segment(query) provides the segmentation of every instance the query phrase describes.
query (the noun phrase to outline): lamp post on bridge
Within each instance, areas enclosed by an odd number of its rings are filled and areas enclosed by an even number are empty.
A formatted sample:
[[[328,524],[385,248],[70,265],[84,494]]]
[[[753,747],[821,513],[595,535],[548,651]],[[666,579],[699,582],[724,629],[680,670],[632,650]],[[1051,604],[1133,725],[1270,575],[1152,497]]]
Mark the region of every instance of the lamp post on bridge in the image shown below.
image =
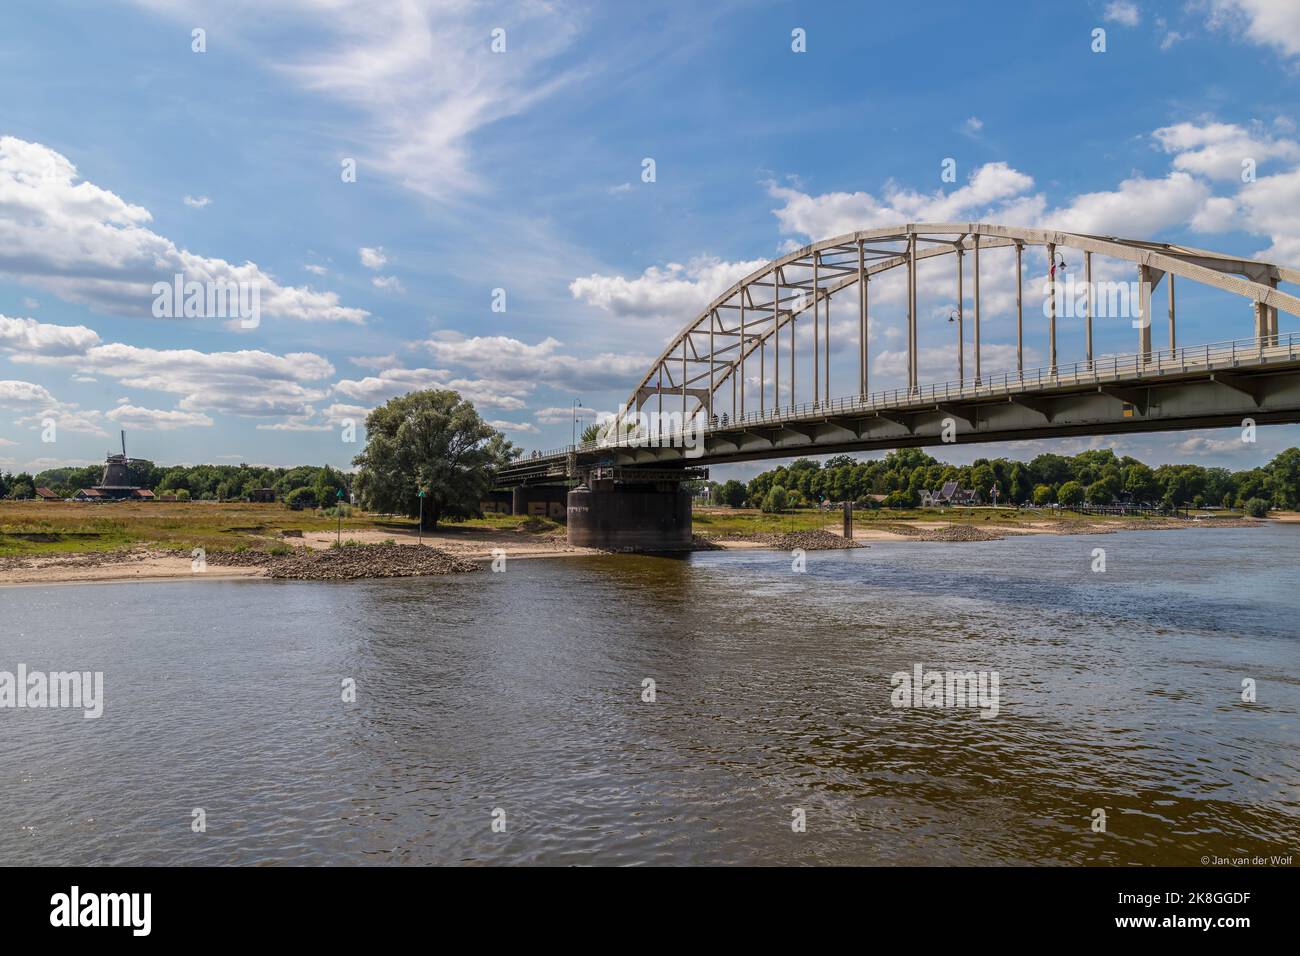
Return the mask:
[[[581,401],[575,398],[573,404],[573,409],[571,435],[571,445],[576,447],[576,409],[579,407],[583,407]]]

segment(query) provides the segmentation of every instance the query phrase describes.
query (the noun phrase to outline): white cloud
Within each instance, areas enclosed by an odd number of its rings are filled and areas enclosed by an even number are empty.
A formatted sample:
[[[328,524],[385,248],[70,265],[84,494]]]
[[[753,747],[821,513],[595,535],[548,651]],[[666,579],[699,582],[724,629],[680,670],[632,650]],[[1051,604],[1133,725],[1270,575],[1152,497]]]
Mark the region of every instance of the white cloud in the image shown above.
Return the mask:
[[[450,372],[438,369],[420,368],[415,369],[387,368],[375,375],[356,380],[341,380],[334,385],[334,391],[343,396],[375,406],[391,398],[415,390],[434,389],[452,389],[477,406],[493,407],[508,410],[517,410],[526,406],[520,395],[531,387],[506,381],[454,378]]]
[[[52,404],[55,400],[52,394],[43,386],[30,382],[15,380],[0,380],[0,406],[11,408],[18,407],[25,407],[42,404]]]
[[[1194,435],[1181,440],[1174,446],[1177,451],[1192,454],[1202,454],[1215,455],[1229,453],[1241,454],[1252,450],[1249,444],[1241,441],[1240,438],[1224,440],[1207,438],[1201,435]]]
[[[361,247],[359,251],[359,256],[361,264],[365,267],[374,270],[380,269],[388,263],[388,258],[384,253],[382,247]]]
[[[213,419],[203,413],[174,410],[151,409],[128,404],[119,405],[106,413],[105,417],[127,428],[143,430],[172,430],[184,427],[209,427],[214,424]]]
[[[882,199],[865,192],[846,193],[838,192],[812,196],[792,188],[769,184],[769,194],[784,201],[785,205],[775,211],[782,232],[820,239],[860,230],[908,222],[958,221],[995,216],[998,207],[1022,195],[1034,185],[1033,178],[1001,161],[978,166],[965,185],[947,192],[940,189],[930,193],[921,193],[892,182],[886,183]]]
[[[662,268],[650,267],[634,279],[596,274],[573,280],[568,287],[573,297],[620,318],[660,320],[679,328],[696,315],[715,297],[744,276],[767,263],[763,259],[740,262],[725,262],[713,257],[699,257],[685,264],[671,263]]]
[[[448,336],[429,340],[423,344],[439,362],[502,376],[511,381],[543,384],[575,390],[631,387],[649,366],[651,359],[645,355],[604,353],[580,358],[560,353],[561,342],[549,336],[534,346],[506,336],[475,337],[469,338]],[[691,316],[679,320],[683,326]]]
[[[1293,0],[1210,0],[1210,26],[1225,27],[1236,30],[1249,40],[1260,45],[1274,47],[1287,56],[1300,55],[1300,5]]]
[[[328,270],[323,266],[315,264],[307,264],[302,267],[307,271],[318,276],[326,276]]]
[[[211,200],[208,196],[194,197],[187,195],[183,197],[184,204],[189,207],[199,209],[203,208],[211,203]]]
[[[537,410],[534,415],[535,419],[543,424],[550,424],[571,423],[575,416],[575,409],[571,406],[566,407],[548,407]],[[594,409],[579,405],[576,409],[576,417],[579,421],[590,420],[599,420],[601,413]]]
[[[1045,223],[1055,228],[1088,234],[1116,235],[1128,238],[1144,238],[1154,236],[1163,230],[1188,224],[1200,214],[1211,194],[1208,185],[1185,172],[1176,171],[1159,180],[1138,176],[1122,181],[1117,189],[1083,194],[1074,197],[1069,204],[1046,214]]]
[[[0,407],[18,411],[23,414],[14,420],[16,424],[42,428],[47,420],[54,421],[59,430],[102,435],[106,434],[100,424],[101,412],[93,410],[81,410],[77,404],[59,402],[43,385],[17,380],[1,380],[0,385]]]
[[[502,420],[491,420],[486,423],[499,431],[508,431],[530,433],[537,433],[538,429],[530,423],[514,423]]]
[[[968,133],[973,134],[979,133],[982,129],[984,125],[982,120],[975,116],[971,116],[964,122],[964,128]]]
[[[1254,183],[1243,185],[1237,196],[1243,211],[1243,219],[1251,224],[1251,232],[1271,236],[1271,246],[1256,254],[1261,258],[1288,264],[1300,263],[1300,216],[1296,215],[1300,207],[1300,166],[1283,173],[1260,178]]]
[[[251,261],[238,265],[219,258],[207,258],[183,249],[146,227],[152,218],[148,211],[82,179],[70,160],[46,146],[6,136],[0,140],[0,274],[48,289],[60,297],[105,312],[133,317],[151,315],[153,282],[171,282],[174,275],[183,274],[187,280],[255,283],[259,287],[262,317],[325,321],[363,322],[368,312],[343,306],[335,293],[282,285]]]
[[[401,362],[394,352],[383,356],[361,356],[349,358],[350,363],[358,367],[378,370],[391,369],[400,367]]]
[[[1241,181],[1244,161],[1253,160],[1255,166],[1274,159],[1293,161],[1300,159],[1300,144],[1290,139],[1271,137],[1259,123],[1248,129],[1239,125],[1212,121],[1201,124],[1184,122],[1157,129],[1152,136],[1163,151],[1173,155],[1173,168],[1216,179]]]
[[[1130,27],[1136,27],[1140,21],[1140,14],[1136,5],[1128,0],[1114,0],[1104,9],[1103,18],[1108,22],[1113,22]]]
[[[452,200],[483,186],[473,167],[471,139],[488,124],[524,112],[582,73],[556,73],[553,65],[578,32],[584,16],[557,3],[466,2],[462,0],[406,0],[400,3],[375,3],[370,0],[304,0],[275,3],[264,0],[136,0],[143,6],[189,27],[194,23],[221,22],[226,48],[241,46],[304,89],[348,108],[354,140],[341,155],[358,158],[362,176],[373,170],[434,199]],[[506,29],[506,53],[492,53],[490,30],[498,24]],[[285,44],[285,36],[311,37],[308,43]]]
[[[58,333],[26,327],[4,341],[11,362],[75,368],[82,376],[91,373],[116,379],[126,387],[159,391],[181,396],[179,407],[188,412],[217,411],[252,417],[304,414],[310,402],[326,397],[327,389],[309,384],[332,376],[334,368],[326,359],[313,353],[290,353],[278,355],[258,350],[207,353],[192,349],[149,349],[118,343],[99,344],[98,336],[80,327],[51,327],[65,330],[64,339],[56,349],[47,344],[59,340]]]
[[[377,276],[372,278],[372,283],[376,288],[397,293],[405,293],[405,288],[398,278],[393,276]]]
[[[28,318],[11,318],[0,314],[0,348],[11,349],[35,354],[50,355],[65,355],[82,354],[89,348],[100,343],[100,338],[95,331],[83,326],[65,326],[41,322]]]

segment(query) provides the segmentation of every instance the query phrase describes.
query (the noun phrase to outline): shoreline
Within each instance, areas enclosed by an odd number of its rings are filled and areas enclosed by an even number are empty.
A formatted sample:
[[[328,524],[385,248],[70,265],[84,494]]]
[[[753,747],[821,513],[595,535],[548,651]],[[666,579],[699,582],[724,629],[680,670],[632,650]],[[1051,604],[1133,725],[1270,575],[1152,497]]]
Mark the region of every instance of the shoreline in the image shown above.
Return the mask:
[[[189,579],[222,580],[275,580],[263,564],[221,563],[221,554],[215,552],[204,571],[194,571],[189,554],[152,548],[137,548],[124,551],[96,552],[70,552],[54,556],[0,558],[0,588],[54,585],[177,581]],[[883,527],[857,526],[851,545],[844,543],[840,532],[828,530],[797,533],[815,537],[799,546],[811,550],[845,550],[877,543],[950,544],[1047,535],[1113,534],[1128,531],[1186,530],[1191,528],[1262,527],[1270,521],[1295,524],[1295,520],[1281,519],[1213,519],[1193,521],[1067,523],[1049,520],[1018,525],[974,525],[959,522],[931,521],[881,523]],[[423,534],[423,544],[452,559],[479,564],[491,563],[495,552],[503,552],[508,560],[548,559],[605,555],[610,552],[571,546],[551,535],[543,538],[506,532],[442,533]],[[738,533],[717,536],[697,535],[702,544],[694,550],[773,551],[789,550],[770,540],[781,535]],[[418,535],[387,532],[360,531],[350,533],[349,539],[370,546],[389,544],[416,547]],[[322,531],[305,534],[293,547],[295,552],[326,551],[336,536]],[[387,576],[420,576],[403,574],[360,577],[352,580],[372,580]],[[814,538],[820,534],[826,536],[820,544]]]

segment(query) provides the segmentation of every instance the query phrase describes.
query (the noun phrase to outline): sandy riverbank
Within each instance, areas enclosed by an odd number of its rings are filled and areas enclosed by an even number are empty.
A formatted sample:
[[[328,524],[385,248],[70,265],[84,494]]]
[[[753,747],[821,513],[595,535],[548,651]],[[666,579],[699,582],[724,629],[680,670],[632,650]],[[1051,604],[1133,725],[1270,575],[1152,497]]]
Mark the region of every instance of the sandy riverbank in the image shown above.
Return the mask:
[[[267,567],[253,564],[223,565],[218,554],[198,572],[190,555],[168,550],[137,548],[122,551],[74,553],[47,556],[0,558],[0,586],[188,579],[221,580],[269,577]],[[875,542],[950,543],[997,540],[1013,536],[1052,534],[1107,534],[1122,531],[1257,526],[1266,522],[1244,519],[1191,521],[1167,520],[1083,522],[1065,522],[1049,520],[1008,525],[929,521],[885,523],[878,526],[858,524],[853,541],[859,546]],[[569,545],[561,533],[537,535],[508,530],[451,528],[422,535],[422,543],[459,561],[488,562],[502,551],[508,559],[532,559],[595,555],[603,552]],[[719,536],[709,539],[706,546],[727,550],[788,550],[795,545],[811,549],[845,547],[832,539],[842,536],[830,528],[823,532],[805,532],[806,540],[786,535],[755,535]],[[387,531],[349,531],[343,538],[364,545],[416,545],[421,539],[415,532]],[[320,552],[328,549],[337,536],[324,532],[310,532],[284,540],[288,546]],[[1300,514],[1290,513],[1277,518],[1284,522],[1300,522]],[[812,540],[822,534],[825,541]]]

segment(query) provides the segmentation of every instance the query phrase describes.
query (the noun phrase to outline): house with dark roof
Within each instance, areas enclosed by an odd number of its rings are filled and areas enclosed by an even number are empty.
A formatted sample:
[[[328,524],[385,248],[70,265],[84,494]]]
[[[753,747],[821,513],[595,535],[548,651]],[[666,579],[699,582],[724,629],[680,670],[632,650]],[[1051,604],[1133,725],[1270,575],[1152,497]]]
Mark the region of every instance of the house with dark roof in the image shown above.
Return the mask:
[[[35,494],[38,499],[45,501],[56,501],[61,500],[61,496],[57,494],[47,487],[36,487]]]

